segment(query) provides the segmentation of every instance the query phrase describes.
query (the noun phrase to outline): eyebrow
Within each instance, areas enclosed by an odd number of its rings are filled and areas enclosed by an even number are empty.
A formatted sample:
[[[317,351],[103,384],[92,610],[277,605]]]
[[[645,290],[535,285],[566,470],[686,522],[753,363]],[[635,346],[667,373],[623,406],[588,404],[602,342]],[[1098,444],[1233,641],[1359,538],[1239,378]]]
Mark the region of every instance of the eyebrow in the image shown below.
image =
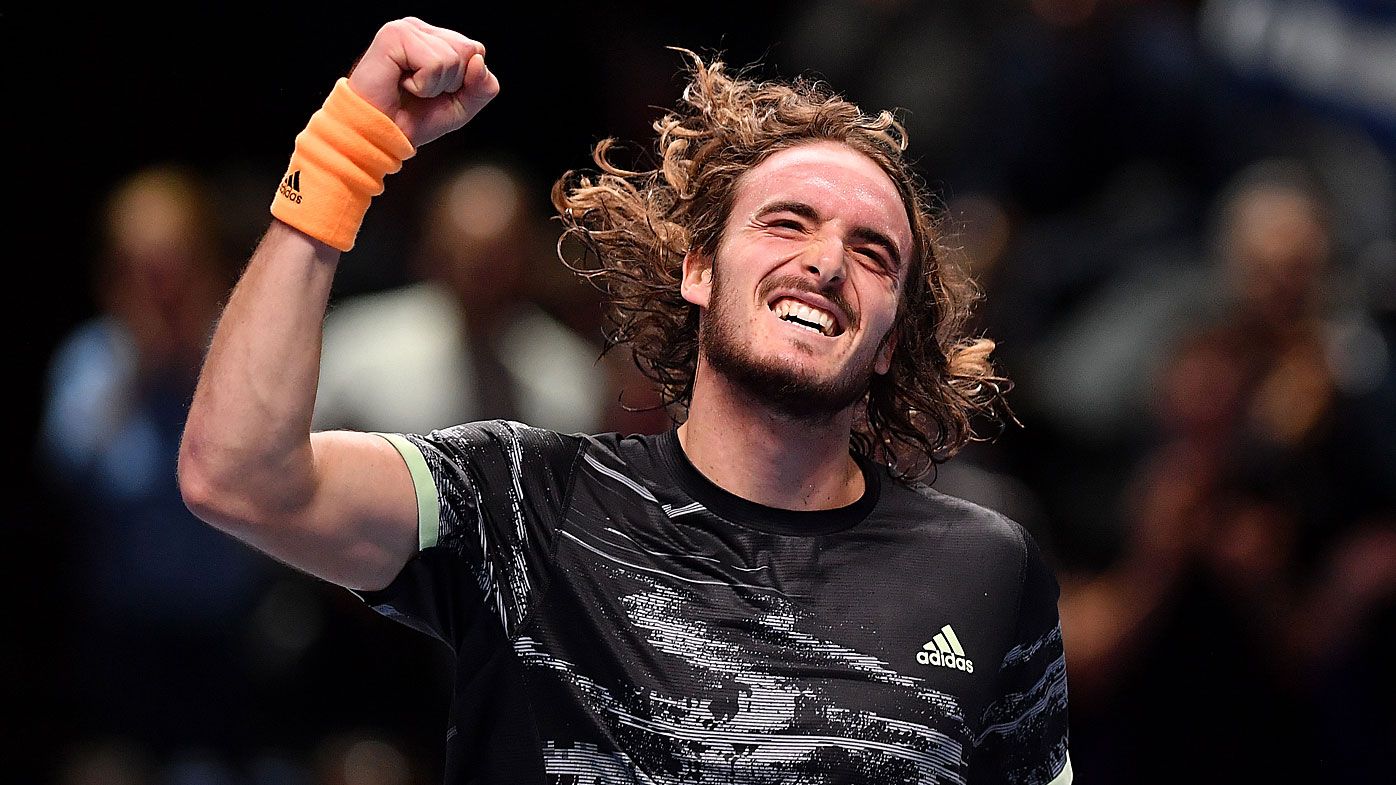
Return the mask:
[[[857,226],[852,229],[848,235],[855,240],[879,246],[888,254],[893,265],[898,267],[901,263],[901,256],[895,243],[885,234],[869,227]],[[777,212],[789,212],[811,221],[820,222],[824,220],[820,213],[812,206],[806,203],[795,201],[777,201],[763,207],[757,213],[758,217]]]

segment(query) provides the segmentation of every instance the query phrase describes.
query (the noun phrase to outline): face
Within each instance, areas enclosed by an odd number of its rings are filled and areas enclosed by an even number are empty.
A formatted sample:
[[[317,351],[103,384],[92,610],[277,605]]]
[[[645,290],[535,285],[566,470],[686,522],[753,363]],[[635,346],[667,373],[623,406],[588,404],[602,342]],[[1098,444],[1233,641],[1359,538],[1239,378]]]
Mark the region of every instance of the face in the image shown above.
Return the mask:
[[[704,309],[700,326],[700,361],[784,414],[800,419],[820,418],[844,410],[861,399],[873,374],[888,371],[895,340],[892,329],[912,247],[911,229],[899,191],[874,161],[837,142],[815,142],[775,153],[741,177],[737,184],[733,206],[714,259],[692,251],[685,260],[683,297]]]

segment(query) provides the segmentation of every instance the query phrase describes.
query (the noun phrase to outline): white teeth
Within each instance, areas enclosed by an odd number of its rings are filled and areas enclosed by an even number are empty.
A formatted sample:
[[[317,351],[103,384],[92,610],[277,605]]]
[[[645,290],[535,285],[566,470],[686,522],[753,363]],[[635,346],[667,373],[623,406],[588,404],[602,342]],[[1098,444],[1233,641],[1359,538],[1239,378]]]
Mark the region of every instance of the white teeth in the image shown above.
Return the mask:
[[[772,306],[772,310],[778,318],[793,316],[803,321],[819,325],[821,334],[830,335],[835,321],[832,315],[824,311],[812,307],[791,298],[783,298]]]

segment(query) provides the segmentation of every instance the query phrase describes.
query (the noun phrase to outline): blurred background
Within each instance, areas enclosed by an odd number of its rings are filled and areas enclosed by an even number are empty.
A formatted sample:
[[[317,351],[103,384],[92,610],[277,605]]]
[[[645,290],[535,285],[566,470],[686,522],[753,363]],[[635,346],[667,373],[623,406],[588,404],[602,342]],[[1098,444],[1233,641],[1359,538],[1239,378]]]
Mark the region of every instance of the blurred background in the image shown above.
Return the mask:
[[[1396,177],[1396,5],[1387,0],[946,0],[812,0],[792,3],[378,4],[376,9],[238,5],[159,13],[119,6],[81,15],[64,7],[0,12],[19,218],[7,224],[19,366],[3,544],[11,587],[1,651],[8,782],[410,785],[439,781],[450,671],[445,647],[370,612],[349,594],[254,553],[187,515],[174,484],[175,449],[201,353],[221,303],[261,232],[295,135],[386,20],[410,13],[485,41],[503,94],[467,129],[422,149],[373,205],[354,251],[343,258],[329,316],[316,426],[414,430],[500,415],[564,430],[654,431],[668,425],[662,412],[627,411],[654,401],[620,351],[600,362],[600,301],[556,263],[546,190],[565,169],[587,167],[592,143],[616,135],[640,156],[652,121],[679,97],[679,44],[774,77],[818,75],[867,108],[902,108],[918,168],[943,204],[948,257],[970,268],[987,296],[976,328],[996,340],[1021,424],[942,466],[935,486],[1000,509],[1032,530],[1057,568],[1070,681],[1073,761],[1079,783],[1389,781],[1396,754]]]

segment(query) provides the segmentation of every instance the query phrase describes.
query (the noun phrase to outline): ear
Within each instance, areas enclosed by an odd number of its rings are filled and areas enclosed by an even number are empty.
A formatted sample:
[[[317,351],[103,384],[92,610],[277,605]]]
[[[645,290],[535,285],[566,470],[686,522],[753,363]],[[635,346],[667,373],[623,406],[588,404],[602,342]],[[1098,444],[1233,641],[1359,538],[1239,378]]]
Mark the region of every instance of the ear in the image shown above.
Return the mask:
[[[898,332],[894,327],[887,335],[879,346],[876,354],[873,368],[876,374],[885,375],[890,369],[892,358],[897,344]]]
[[[687,301],[702,308],[707,308],[710,302],[712,283],[712,259],[698,249],[690,249],[683,259],[683,274],[681,282],[681,296]]]

